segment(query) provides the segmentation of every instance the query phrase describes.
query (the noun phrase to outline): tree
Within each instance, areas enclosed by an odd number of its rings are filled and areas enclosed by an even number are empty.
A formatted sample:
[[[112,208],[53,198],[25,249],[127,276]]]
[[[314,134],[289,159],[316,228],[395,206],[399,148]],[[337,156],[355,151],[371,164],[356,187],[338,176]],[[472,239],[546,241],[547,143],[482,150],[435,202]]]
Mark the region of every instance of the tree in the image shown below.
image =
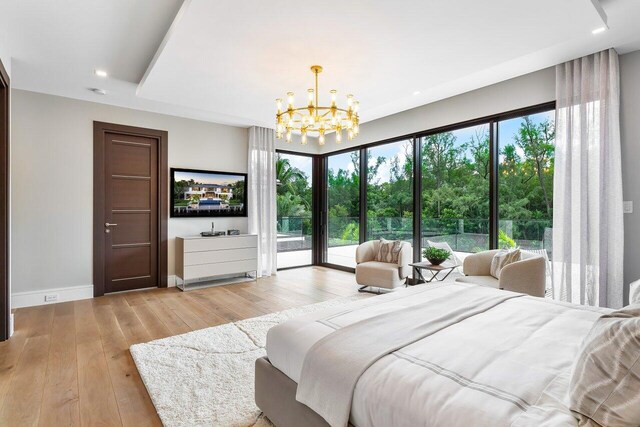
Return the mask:
[[[551,218],[552,212],[552,201],[549,196],[545,176],[551,166],[555,148],[554,144],[555,136],[555,128],[553,124],[546,120],[538,124],[534,123],[529,116],[525,116],[521,124],[515,139],[516,143],[524,152],[526,158],[525,163],[532,165],[537,178],[546,208],[547,215]]]
[[[278,195],[293,191],[293,182],[297,179],[304,179],[304,174],[298,169],[291,166],[289,159],[283,158],[278,154],[276,162],[276,182]]]

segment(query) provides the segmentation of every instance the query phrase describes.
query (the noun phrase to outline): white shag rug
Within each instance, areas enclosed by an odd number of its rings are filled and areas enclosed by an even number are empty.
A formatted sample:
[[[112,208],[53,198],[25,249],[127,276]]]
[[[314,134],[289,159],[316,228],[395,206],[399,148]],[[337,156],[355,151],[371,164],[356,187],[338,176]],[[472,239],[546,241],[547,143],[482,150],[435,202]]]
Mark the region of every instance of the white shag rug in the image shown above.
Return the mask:
[[[356,296],[332,300],[204,329],[132,346],[130,350],[138,370],[160,418],[165,426],[253,426],[258,427],[271,426],[270,422],[262,416],[254,401],[254,364],[256,359],[265,355],[266,335],[270,328],[293,317],[319,310],[346,304],[364,297]]]

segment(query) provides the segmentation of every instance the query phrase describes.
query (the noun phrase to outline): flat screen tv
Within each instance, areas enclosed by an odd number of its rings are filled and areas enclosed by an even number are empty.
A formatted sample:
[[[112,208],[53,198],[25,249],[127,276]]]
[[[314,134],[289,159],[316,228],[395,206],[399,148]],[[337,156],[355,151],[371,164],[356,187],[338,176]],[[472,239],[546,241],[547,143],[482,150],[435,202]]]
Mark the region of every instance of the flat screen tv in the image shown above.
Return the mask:
[[[171,168],[171,204],[170,217],[247,217],[247,174],[189,169]]]

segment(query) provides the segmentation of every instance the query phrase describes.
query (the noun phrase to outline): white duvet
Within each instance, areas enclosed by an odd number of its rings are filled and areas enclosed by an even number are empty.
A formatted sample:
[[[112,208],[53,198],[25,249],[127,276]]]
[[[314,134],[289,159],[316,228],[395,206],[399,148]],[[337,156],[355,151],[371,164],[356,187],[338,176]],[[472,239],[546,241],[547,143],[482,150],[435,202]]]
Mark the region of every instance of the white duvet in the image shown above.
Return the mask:
[[[352,398],[350,422],[358,427],[378,426],[576,426],[576,421],[566,407],[566,394],[571,369],[582,340],[598,317],[608,311],[559,303],[531,297],[509,299],[486,312],[471,317],[383,357],[366,370],[357,382]],[[270,363],[298,383],[306,354],[313,344],[336,329],[385,313],[444,297],[473,285],[448,284],[437,286],[429,285],[416,287],[354,303],[347,308],[343,307],[291,320],[271,329],[267,337],[267,353]]]

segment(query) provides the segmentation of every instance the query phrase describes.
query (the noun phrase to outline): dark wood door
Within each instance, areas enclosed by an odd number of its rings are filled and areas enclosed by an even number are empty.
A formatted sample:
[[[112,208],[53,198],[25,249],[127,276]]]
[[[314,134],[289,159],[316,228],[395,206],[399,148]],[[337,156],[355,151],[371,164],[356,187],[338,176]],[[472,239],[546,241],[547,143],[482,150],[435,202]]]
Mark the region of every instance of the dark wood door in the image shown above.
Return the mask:
[[[158,158],[159,151],[158,140],[154,138],[105,132],[104,157],[105,172],[104,205],[104,232],[105,292],[114,292],[158,286]]]

